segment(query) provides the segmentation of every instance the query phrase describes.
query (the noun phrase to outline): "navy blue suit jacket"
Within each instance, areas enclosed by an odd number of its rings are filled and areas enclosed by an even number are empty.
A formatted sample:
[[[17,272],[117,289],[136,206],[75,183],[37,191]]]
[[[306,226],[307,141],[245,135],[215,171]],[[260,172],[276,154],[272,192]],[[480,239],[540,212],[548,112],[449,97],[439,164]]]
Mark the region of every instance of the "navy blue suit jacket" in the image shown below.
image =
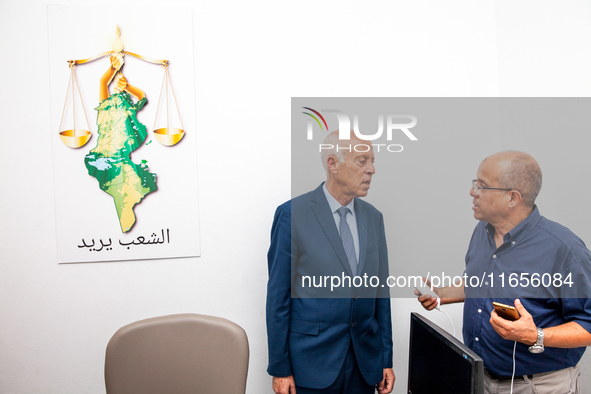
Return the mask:
[[[293,375],[297,386],[319,389],[326,388],[334,382],[342,366],[349,347],[352,342],[361,373],[368,384],[375,385],[383,379],[383,368],[392,368],[392,335],[390,301],[387,286],[381,287],[388,275],[388,261],[383,219],[382,214],[369,203],[355,198],[355,208],[359,237],[359,257],[358,276],[378,276],[382,282],[379,287],[346,287],[330,292],[330,282],[327,288],[311,288],[302,286],[302,276],[351,276],[351,270],[332,214],[321,186],[315,190],[285,203],[277,208],[271,234],[271,244],[268,254],[269,278],[267,292],[267,326],[269,357],[268,373],[273,376],[282,377]]]

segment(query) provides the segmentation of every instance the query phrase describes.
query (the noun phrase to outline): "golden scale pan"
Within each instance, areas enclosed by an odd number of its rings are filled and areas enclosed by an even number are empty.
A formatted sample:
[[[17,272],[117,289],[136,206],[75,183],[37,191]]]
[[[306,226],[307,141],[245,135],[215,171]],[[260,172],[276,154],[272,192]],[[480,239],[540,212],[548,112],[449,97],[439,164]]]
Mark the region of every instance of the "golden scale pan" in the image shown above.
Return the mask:
[[[66,96],[59,129],[61,130],[70,88],[72,85],[72,102],[73,124],[73,129],[61,131],[59,134],[62,141],[70,148],[77,148],[81,147],[87,143],[91,136],[90,128],[78,84],[75,72],[75,65],[70,60],[69,65],[71,70]],[[76,86],[85,117],[88,130],[76,129],[75,98],[74,84]]]
[[[168,69],[168,60],[163,60],[164,64],[160,67],[164,67],[164,76],[156,110],[156,114],[154,122],[153,131],[156,138],[162,145],[169,146],[175,145],[177,143],[183,138],[184,134],[182,120],[180,116],[180,113],[172,85]],[[178,116],[182,129],[169,127],[169,104],[168,91],[171,90],[177,111]],[[162,128],[156,129],[156,123],[160,107],[160,103],[163,89],[166,93],[166,127]]]
[[[154,64],[160,64],[164,71],[164,77],[156,111],[156,115],[153,128],[154,135],[158,141],[165,146],[172,146],[179,142],[183,137],[184,133],[182,121],[168,69],[169,60],[155,60],[124,50],[120,37],[119,27],[117,25],[116,32],[117,37],[113,42],[111,50],[89,58],[80,60],[69,60],[68,63],[71,71],[64,106],[62,113],[59,130],[62,130],[63,120],[67,104],[71,85],[72,87],[72,100],[73,128],[69,130],[64,130],[59,132],[60,137],[64,144],[71,148],[79,148],[85,145],[89,140],[91,136],[90,128],[75,72],[76,66],[116,53],[126,54]],[[74,84],[76,86],[87,124],[87,130],[76,128],[75,111],[75,97]],[[168,91],[171,89],[181,127],[181,128],[169,127],[169,106]],[[166,93],[166,127],[155,129],[160,107],[160,102],[164,89]]]

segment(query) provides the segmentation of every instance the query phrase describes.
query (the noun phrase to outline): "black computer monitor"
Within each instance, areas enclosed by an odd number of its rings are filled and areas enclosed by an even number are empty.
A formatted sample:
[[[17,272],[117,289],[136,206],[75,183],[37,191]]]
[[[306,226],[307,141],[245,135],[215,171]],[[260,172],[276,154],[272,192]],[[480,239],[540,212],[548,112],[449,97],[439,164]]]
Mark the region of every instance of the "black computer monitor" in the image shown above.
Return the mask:
[[[408,380],[408,394],[483,394],[484,390],[483,383],[484,368],[482,359],[470,349],[444,330],[421,315],[413,312],[411,316]]]

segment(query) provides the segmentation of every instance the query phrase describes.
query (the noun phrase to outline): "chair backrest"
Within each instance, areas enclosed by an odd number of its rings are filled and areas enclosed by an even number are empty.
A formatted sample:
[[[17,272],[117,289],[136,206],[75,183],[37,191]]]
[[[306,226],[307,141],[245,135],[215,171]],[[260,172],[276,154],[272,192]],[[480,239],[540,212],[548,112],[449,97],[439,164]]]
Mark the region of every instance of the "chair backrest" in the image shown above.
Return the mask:
[[[105,361],[105,381],[107,394],[235,394],[245,394],[249,354],[248,340],[245,331],[239,326],[223,318],[194,314],[180,314],[159,317],[138,321],[120,328],[113,336],[107,345]]]

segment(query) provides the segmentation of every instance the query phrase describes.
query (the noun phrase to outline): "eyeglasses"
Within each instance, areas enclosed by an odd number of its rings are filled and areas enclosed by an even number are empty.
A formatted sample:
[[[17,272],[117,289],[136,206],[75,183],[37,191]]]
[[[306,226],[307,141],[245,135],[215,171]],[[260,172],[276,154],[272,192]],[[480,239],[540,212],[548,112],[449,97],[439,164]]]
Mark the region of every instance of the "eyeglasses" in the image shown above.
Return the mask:
[[[480,194],[480,190],[503,190],[508,191],[513,190],[515,189],[502,188],[484,187],[477,185],[477,180],[473,179],[475,180],[472,180],[472,188],[474,189],[474,193],[477,195],[478,195]]]

